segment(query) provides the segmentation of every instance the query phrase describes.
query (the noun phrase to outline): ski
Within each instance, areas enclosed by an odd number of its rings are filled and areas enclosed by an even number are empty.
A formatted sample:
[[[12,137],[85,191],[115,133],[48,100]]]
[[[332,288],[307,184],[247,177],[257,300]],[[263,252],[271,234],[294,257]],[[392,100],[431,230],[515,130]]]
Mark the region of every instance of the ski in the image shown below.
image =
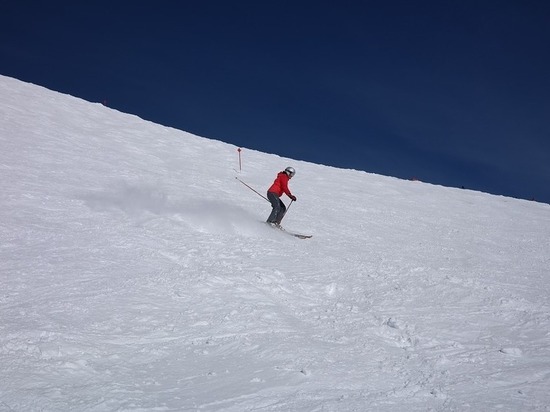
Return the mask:
[[[290,235],[300,239],[307,239],[312,238],[312,235],[307,235],[295,233],[289,232],[284,231],[286,232],[284,233],[288,233]]]
[[[277,226],[267,223],[269,226],[279,230],[284,233],[297,238],[302,239],[307,239],[312,238],[312,235],[308,235],[291,232],[288,231],[281,226]]]

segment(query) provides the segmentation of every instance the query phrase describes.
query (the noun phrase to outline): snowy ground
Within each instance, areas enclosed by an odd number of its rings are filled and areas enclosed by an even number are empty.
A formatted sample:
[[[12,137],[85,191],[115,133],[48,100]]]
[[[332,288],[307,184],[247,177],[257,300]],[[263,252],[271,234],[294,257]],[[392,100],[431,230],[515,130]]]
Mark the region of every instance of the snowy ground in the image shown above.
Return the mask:
[[[0,411],[429,411],[550,411],[550,205],[542,204],[301,162],[243,149],[243,170],[238,173],[237,147],[158,125],[94,104],[0,76],[0,226]],[[279,170],[290,164],[298,171],[290,186],[297,197],[283,223],[289,229],[314,236],[302,241],[263,225],[270,205],[235,179],[236,175],[263,194]]]

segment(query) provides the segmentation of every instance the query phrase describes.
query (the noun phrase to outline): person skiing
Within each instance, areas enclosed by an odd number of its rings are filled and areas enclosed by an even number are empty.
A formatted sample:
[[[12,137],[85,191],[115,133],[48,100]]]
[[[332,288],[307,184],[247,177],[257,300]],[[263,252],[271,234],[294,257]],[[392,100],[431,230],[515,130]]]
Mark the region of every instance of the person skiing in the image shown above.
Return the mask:
[[[267,220],[267,223],[279,227],[282,219],[286,212],[286,207],[280,198],[285,193],[292,201],[296,201],[296,196],[293,195],[288,187],[288,182],[295,174],[295,169],[292,167],[288,167],[283,171],[279,172],[272,186],[268,190],[267,197],[272,206],[272,210]]]

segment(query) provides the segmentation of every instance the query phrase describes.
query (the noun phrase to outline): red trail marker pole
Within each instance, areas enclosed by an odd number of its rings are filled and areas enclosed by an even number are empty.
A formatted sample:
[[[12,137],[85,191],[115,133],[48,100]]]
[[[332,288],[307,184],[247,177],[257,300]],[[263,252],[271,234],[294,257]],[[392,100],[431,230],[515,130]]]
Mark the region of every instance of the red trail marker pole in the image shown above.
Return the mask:
[[[239,171],[242,171],[241,153],[241,148],[238,148],[237,151],[238,151],[239,163]]]

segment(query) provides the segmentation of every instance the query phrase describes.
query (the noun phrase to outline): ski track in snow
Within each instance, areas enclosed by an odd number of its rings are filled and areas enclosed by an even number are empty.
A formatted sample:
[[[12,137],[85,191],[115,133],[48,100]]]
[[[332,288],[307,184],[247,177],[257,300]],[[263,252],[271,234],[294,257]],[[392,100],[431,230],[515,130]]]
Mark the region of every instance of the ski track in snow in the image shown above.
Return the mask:
[[[298,171],[290,186],[298,196],[283,224],[295,232],[315,234],[312,239],[300,240],[278,232],[261,223],[269,212],[269,204],[235,180],[236,147],[143,121],[139,118],[0,76],[1,171],[2,175],[0,269],[0,411],[136,411],[225,410],[229,411],[490,410],[547,410],[550,403],[550,350],[549,259],[550,208],[546,205],[299,162],[249,150],[243,151],[244,169],[238,176],[263,192],[277,171],[291,163]]]

